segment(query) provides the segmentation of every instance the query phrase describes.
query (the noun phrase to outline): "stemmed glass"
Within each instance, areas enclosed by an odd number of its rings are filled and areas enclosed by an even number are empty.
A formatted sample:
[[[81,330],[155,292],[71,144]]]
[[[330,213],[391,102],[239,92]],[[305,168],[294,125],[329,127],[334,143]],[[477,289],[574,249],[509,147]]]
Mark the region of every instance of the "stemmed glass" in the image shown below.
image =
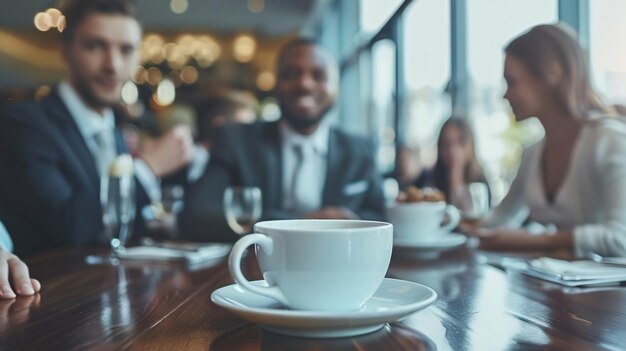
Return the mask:
[[[469,204],[469,208],[463,212],[463,218],[466,223],[473,224],[479,223],[486,215],[489,211],[490,207],[489,195],[489,189],[485,183],[477,182],[468,184]]]
[[[126,175],[107,175],[102,177],[101,184],[101,202],[104,228],[109,238],[113,257],[117,256],[117,254],[125,249],[125,245],[132,233],[136,210],[135,199],[135,181],[133,175],[124,174]]]
[[[133,168],[133,161],[131,155],[125,154],[119,156],[115,159],[106,173],[101,177],[100,188],[100,201],[102,212],[102,220],[105,233],[110,245],[111,249],[110,253],[106,256],[91,255],[87,257],[87,262],[91,264],[118,263],[118,254],[125,250],[125,244],[131,236],[136,213],[135,192],[135,182]]]
[[[261,218],[262,212],[262,199],[261,190],[256,187],[228,187],[225,191],[223,201],[224,212],[226,220],[230,228],[237,234],[242,235],[252,232],[254,224]]]

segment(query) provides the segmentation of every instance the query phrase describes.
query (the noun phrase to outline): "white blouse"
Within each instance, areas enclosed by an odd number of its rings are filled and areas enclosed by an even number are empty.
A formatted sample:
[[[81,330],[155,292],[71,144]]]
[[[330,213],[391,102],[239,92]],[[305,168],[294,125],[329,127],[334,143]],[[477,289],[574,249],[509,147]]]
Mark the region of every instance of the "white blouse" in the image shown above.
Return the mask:
[[[528,216],[533,221],[546,225],[552,225],[561,230],[573,231],[576,256],[584,257],[593,252],[601,255],[618,256],[626,256],[626,124],[621,120],[604,118],[588,122],[583,128],[575,144],[568,171],[552,203],[546,198],[541,170],[541,163],[544,145],[544,139],[524,152],[518,173],[502,203],[491,212],[485,222],[486,227],[519,227]]]

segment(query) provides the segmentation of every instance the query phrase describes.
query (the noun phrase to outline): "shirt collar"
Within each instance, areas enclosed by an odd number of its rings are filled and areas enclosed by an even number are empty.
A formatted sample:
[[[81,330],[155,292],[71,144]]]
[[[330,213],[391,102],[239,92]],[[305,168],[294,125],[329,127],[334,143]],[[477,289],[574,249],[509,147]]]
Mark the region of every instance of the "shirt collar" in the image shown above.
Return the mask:
[[[280,123],[280,132],[283,144],[289,147],[297,145],[310,145],[318,153],[324,155],[328,153],[329,135],[330,129],[328,125],[322,122],[313,134],[306,136],[297,132],[284,121]]]
[[[103,116],[85,104],[72,85],[68,81],[64,81],[59,84],[58,92],[61,98],[67,107],[78,127],[83,137],[87,139],[96,135],[103,131],[113,130],[115,123],[113,112],[111,108],[106,108],[103,112]]]

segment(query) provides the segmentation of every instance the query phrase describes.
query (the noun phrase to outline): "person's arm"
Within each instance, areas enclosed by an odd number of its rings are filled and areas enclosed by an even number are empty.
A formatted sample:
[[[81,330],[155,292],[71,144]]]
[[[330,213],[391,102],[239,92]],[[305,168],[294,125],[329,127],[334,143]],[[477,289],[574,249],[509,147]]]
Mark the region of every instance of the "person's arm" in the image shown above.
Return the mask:
[[[498,206],[491,210],[481,225],[487,228],[519,228],[530,213],[525,202],[524,195],[528,189],[524,189],[526,185],[527,169],[529,166],[529,155],[525,154],[523,158],[517,174],[512,183],[505,197]]]
[[[573,232],[575,251],[578,256],[585,256],[592,252],[602,255],[626,257],[626,131],[611,130],[607,133],[601,133],[596,148],[594,169],[589,175],[594,177],[597,195],[601,201],[602,221],[595,223],[583,224],[574,228]]]
[[[521,251],[525,250],[538,251],[545,251],[562,249],[567,250],[572,250],[574,245],[574,237],[572,231],[562,231],[550,234],[545,234],[535,235],[523,229],[502,229],[474,228],[469,230],[465,233],[480,239],[480,248],[487,250],[508,250]]]
[[[183,126],[178,126],[173,128],[158,138],[146,141],[142,147],[139,154],[139,159],[136,166],[140,168],[140,181],[150,187],[154,185],[154,180],[166,176],[175,172],[190,162],[193,151],[193,141],[190,128]],[[146,166],[150,173],[156,178],[151,178],[146,172]]]

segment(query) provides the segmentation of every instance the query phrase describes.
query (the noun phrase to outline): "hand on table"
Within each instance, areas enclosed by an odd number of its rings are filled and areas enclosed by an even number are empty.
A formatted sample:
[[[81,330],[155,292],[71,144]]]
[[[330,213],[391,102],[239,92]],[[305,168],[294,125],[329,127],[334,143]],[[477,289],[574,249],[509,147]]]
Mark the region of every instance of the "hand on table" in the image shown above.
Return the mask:
[[[16,297],[16,293],[21,296],[30,296],[40,291],[41,285],[38,280],[30,278],[27,265],[23,262],[15,255],[9,252],[0,249],[0,299],[11,299]]]

